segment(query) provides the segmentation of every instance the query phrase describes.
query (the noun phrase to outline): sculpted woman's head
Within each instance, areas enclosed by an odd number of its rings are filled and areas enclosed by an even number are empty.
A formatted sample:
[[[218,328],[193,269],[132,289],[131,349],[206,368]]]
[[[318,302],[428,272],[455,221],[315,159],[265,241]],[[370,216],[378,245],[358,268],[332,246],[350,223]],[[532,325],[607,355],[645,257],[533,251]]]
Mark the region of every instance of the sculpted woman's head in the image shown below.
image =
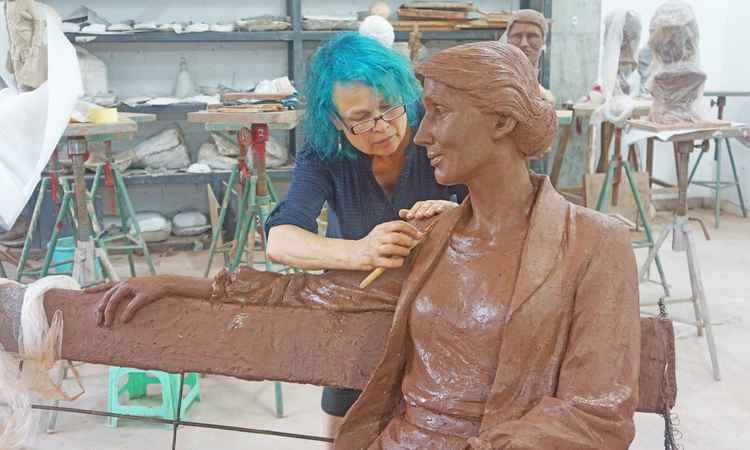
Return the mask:
[[[494,41],[487,41],[453,47],[436,54],[418,68],[418,72],[424,79],[424,99],[426,114],[416,138],[417,143],[427,147],[439,182],[446,184],[464,182],[471,171],[488,162],[481,160],[484,148],[495,149],[502,140],[511,140],[521,159],[539,158],[549,149],[556,131],[557,121],[554,106],[543,99],[533,67],[523,53],[514,46]],[[506,158],[512,155],[489,154],[493,158]],[[460,159],[463,170],[456,166]]]

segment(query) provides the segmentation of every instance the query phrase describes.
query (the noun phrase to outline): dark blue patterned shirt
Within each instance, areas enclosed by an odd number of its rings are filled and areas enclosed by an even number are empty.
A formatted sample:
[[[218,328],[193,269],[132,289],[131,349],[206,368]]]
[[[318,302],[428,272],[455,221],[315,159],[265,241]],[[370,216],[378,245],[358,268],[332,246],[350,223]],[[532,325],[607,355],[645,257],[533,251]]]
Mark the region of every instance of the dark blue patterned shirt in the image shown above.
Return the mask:
[[[461,202],[468,193],[466,186],[443,186],[438,184],[424,148],[417,146],[412,142],[406,150],[406,161],[390,199],[378,183],[371,169],[371,157],[358,151],[356,158],[322,159],[317,152],[306,146],[297,156],[293,179],[285,200],[278,205],[266,222],[266,232],[276,225],[291,224],[317,234],[317,219],[325,201],[329,205],[327,237],[355,240],[363,238],[376,226],[382,223],[399,219],[398,213],[400,209],[410,209],[416,202],[426,200],[450,200]]]

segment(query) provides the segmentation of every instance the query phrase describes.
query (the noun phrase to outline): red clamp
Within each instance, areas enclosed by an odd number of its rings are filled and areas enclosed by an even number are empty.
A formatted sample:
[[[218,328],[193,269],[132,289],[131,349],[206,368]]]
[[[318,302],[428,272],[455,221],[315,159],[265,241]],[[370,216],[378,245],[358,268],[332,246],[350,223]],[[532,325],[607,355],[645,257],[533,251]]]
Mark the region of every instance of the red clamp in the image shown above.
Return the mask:
[[[238,159],[238,165],[240,172],[241,178],[244,182],[250,175],[250,172],[246,160],[248,149],[252,144],[252,136],[250,130],[244,127],[239,130],[237,137],[238,142],[240,149],[240,156]]]
[[[267,124],[252,124],[252,145],[254,160],[265,163],[266,144],[269,139],[269,128]]]

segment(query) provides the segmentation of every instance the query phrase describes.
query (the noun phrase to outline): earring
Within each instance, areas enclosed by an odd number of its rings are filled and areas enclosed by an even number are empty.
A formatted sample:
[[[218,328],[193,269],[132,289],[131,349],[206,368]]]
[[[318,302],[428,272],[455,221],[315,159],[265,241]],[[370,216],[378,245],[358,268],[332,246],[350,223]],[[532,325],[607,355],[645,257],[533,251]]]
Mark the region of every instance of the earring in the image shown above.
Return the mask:
[[[342,143],[341,134],[343,134],[339,131],[337,134],[337,148],[338,152],[341,152],[342,150]]]

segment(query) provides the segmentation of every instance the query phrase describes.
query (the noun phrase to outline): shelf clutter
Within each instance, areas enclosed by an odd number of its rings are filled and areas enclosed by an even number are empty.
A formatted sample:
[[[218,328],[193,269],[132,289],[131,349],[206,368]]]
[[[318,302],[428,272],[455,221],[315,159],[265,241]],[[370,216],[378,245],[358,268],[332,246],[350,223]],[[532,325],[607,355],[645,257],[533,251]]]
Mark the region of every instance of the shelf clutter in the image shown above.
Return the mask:
[[[291,18],[287,16],[272,16],[268,15],[246,18],[239,18],[233,21],[225,21],[214,23],[208,23],[200,21],[179,22],[179,21],[160,23],[153,21],[139,21],[128,19],[113,23],[95,11],[85,6],[81,7],[63,19],[63,31],[69,33],[78,33],[94,35],[121,34],[128,34],[150,32],[169,32],[177,34],[188,33],[221,32],[276,31],[288,30],[292,28]]]
[[[390,21],[397,31],[410,31],[416,28],[423,31],[446,31],[468,29],[489,29],[504,28],[510,19],[511,13],[507,11],[486,12],[478,9],[471,1],[453,2],[413,1],[402,5],[398,10],[398,20]]]

